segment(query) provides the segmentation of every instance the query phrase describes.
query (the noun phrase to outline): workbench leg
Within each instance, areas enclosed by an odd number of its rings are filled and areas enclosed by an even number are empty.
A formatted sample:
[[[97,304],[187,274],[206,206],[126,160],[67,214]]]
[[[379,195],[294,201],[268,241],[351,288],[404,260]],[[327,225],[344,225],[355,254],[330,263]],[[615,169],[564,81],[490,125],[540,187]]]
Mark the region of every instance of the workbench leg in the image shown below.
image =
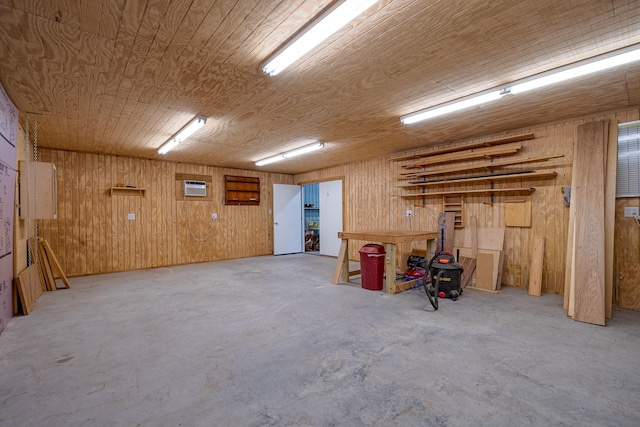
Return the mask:
[[[395,294],[396,265],[396,251],[397,245],[393,243],[384,243],[386,253],[385,260],[385,270],[386,280],[385,285],[386,289],[386,293]]]
[[[349,270],[348,247],[348,240],[343,238],[340,248],[332,281],[333,284],[338,284],[341,277],[343,281],[348,282],[349,280]]]

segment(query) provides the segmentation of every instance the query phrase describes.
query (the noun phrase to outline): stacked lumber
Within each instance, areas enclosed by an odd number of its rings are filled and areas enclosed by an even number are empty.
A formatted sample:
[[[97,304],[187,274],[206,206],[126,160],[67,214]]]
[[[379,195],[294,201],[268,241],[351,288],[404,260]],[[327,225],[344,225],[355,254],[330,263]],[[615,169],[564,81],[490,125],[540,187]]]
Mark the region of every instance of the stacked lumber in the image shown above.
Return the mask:
[[[583,124],[577,127],[574,151],[570,212],[565,281],[565,307],[569,317],[579,321],[605,326],[605,317],[610,314],[612,278],[606,280],[608,273],[605,265],[606,241],[614,236],[607,236],[613,230],[605,232],[605,206],[612,195],[609,189],[612,179],[615,183],[615,173],[610,166],[607,175],[608,157],[616,149],[610,150],[609,144],[613,145],[617,141],[609,141],[610,124],[607,120]]]
[[[69,282],[48,242],[43,239],[38,239],[38,263],[33,263],[14,278],[16,293],[14,297],[14,314],[23,314],[28,315],[33,309],[37,301],[43,292],[52,291],[59,289],[56,283],[56,279],[60,279],[66,289],[70,288]],[[35,259],[35,252],[32,252],[32,259]],[[29,245],[31,249],[34,245]]]

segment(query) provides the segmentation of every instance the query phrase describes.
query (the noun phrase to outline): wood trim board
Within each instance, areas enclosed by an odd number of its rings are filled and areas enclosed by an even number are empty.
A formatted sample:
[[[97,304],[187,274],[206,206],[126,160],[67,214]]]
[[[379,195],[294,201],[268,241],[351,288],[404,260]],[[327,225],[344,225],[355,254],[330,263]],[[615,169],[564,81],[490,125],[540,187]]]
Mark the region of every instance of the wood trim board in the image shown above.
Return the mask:
[[[541,296],[543,270],[544,248],[545,240],[544,236],[537,236],[534,238],[530,273],[529,279],[528,294],[535,296]]]
[[[408,160],[449,153],[467,149],[485,147],[511,143],[512,142],[531,140],[535,138],[535,136],[532,132],[525,134],[501,138],[480,142],[469,143],[445,148],[423,153],[393,158],[392,161],[403,161]]]

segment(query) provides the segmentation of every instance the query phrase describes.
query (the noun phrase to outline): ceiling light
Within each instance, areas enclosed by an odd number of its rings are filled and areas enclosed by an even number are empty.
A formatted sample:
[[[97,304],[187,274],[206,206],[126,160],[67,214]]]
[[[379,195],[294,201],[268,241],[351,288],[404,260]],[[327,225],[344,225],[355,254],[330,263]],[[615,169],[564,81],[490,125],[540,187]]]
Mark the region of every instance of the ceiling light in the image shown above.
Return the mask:
[[[431,108],[423,110],[401,117],[401,122],[404,124],[410,124],[425,120],[475,106],[493,101],[501,98],[504,93],[499,90],[479,95],[474,95],[470,97],[457,100]]]
[[[323,147],[324,143],[315,141],[314,143],[273,156],[255,162],[255,166],[261,166],[265,165],[286,159],[286,158],[290,158],[317,150]]]
[[[640,60],[640,49],[637,45],[633,47],[617,51],[573,64],[541,74],[537,76],[519,81],[520,82],[511,84],[511,93],[516,94],[535,89],[545,86],[601,71]]]
[[[159,148],[158,153],[161,154],[165,154],[174,148],[179,144],[188,138],[192,135],[203,126],[206,122],[206,117],[202,116],[198,116],[194,119],[182,129],[174,136],[168,141]]]
[[[281,49],[263,66],[262,70],[272,76],[275,76],[307,53],[377,2],[379,0],[346,0],[330,9],[298,36],[288,43]]]
[[[571,79],[612,68],[640,60],[640,44],[629,47],[581,61],[530,77],[512,82],[490,90],[478,93],[406,115],[401,117],[401,123],[406,124],[411,124],[495,100],[507,95],[514,95]]]

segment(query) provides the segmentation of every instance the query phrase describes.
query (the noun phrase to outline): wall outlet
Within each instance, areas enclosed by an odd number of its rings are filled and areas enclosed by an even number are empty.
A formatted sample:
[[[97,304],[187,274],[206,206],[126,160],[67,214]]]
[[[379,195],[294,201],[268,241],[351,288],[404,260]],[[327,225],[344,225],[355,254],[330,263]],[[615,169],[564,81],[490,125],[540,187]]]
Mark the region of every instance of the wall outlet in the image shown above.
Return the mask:
[[[129,213],[127,217],[128,220],[135,220],[135,217],[136,219],[135,213]]]
[[[218,219],[217,218],[217,213],[212,213],[211,215],[211,219],[214,220]]]
[[[635,217],[639,215],[640,215],[640,208],[638,207],[624,207],[624,217]]]
[[[407,217],[411,217],[412,215],[412,210],[408,209],[406,211],[406,215]]]

